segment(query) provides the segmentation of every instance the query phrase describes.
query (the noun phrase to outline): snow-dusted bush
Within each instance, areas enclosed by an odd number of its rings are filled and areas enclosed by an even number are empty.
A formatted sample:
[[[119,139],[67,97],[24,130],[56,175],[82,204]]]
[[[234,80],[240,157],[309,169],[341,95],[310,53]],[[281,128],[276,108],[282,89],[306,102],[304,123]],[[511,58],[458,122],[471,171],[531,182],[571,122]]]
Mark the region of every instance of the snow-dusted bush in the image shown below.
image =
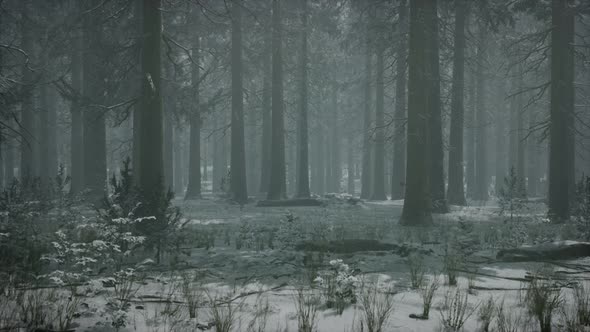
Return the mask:
[[[552,326],[553,316],[561,306],[563,302],[563,298],[561,292],[561,288],[552,286],[551,280],[537,274],[530,281],[526,291],[525,302],[530,315],[537,319],[541,332],[551,332]]]
[[[187,306],[187,310],[190,318],[192,319],[197,318],[198,311],[198,307],[202,296],[202,292],[201,287],[198,283],[197,274],[184,273],[180,275],[182,276],[181,285],[181,291]]]
[[[124,164],[119,176],[112,175],[111,182],[112,194],[103,198],[101,206],[96,210],[105,222],[122,218],[139,221],[130,225],[126,231],[145,237],[144,247],[154,251],[156,262],[159,263],[163,255],[169,251],[179,252],[180,245],[186,241],[185,233],[179,231],[181,216],[180,210],[172,205],[173,194],[170,190],[164,189],[164,185],[159,185],[160,189],[149,193],[143,192],[134,184],[129,159],[127,159]]]
[[[496,307],[494,299],[491,295],[487,300],[481,303],[478,312],[478,320],[481,322],[482,326],[481,330],[484,332],[489,332],[491,324],[494,318],[495,309]]]
[[[458,270],[463,266],[463,260],[461,255],[455,250],[447,246],[445,249],[445,253],[443,259],[443,269],[447,279],[447,284],[451,286],[457,285],[457,278]]]
[[[442,326],[446,332],[456,332],[461,331],[465,323],[477,308],[469,308],[468,299],[468,292],[464,291],[457,287],[453,292],[450,288],[446,294],[444,299],[444,303],[442,307],[439,311],[440,313]]]
[[[295,216],[292,212],[288,211],[285,215],[280,221],[278,230],[276,236],[278,243],[279,249],[292,249],[298,244],[305,240],[305,236],[306,232],[303,224],[299,217]]]
[[[231,332],[238,318],[237,315],[244,302],[237,303],[233,303],[230,294],[222,297],[216,296],[212,296],[211,294],[207,294],[210,304],[209,315],[216,332]]]
[[[105,312],[110,316],[111,326],[118,330],[126,326],[128,317],[128,311],[131,305],[131,301],[138,291],[140,287],[139,281],[139,277],[134,269],[129,268],[114,273],[112,277],[105,278],[100,281],[104,284],[112,285],[113,289],[113,292],[109,294],[105,308]]]
[[[341,314],[346,306],[350,304],[356,303],[356,293],[359,281],[353,274],[349,266],[339,259],[330,261],[330,269],[326,271],[321,271],[316,279],[316,283],[323,291],[327,307],[334,308]]]
[[[380,332],[385,331],[384,328],[394,309],[394,300],[393,298],[394,294],[393,289],[388,289],[384,292],[379,291],[377,283],[373,283],[369,285],[363,285],[360,296],[360,301],[362,305],[362,331],[366,330],[368,332]]]
[[[439,279],[437,275],[433,275],[430,281],[421,286],[420,291],[420,295],[422,299],[423,303],[423,313],[419,316],[414,316],[413,318],[425,319],[429,319],[429,315],[432,302],[435,294],[439,287]]]
[[[498,193],[498,203],[500,208],[499,213],[502,215],[507,216],[509,221],[520,220],[519,215],[521,213],[526,209],[526,196],[525,179],[518,177],[514,168],[515,167],[511,167],[508,176],[504,178],[504,182]]]
[[[55,179],[26,178],[22,181],[15,180],[0,192],[0,271],[17,276],[18,281],[30,281],[30,276],[42,273],[43,265],[40,259],[41,255],[49,249],[52,238],[51,233],[61,226],[70,224],[75,220],[79,220],[81,215],[76,206],[78,199],[65,191],[69,180],[63,173],[62,167],[58,175]]]
[[[522,326],[524,322],[519,310],[507,311],[504,304],[504,299],[496,307],[496,330],[499,332],[518,332],[522,330]]]
[[[296,311],[298,326],[298,331],[303,332],[314,332],[316,329],[317,320],[318,304],[318,297],[314,294],[312,289],[311,293],[306,293],[303,289],[299,288],[296,293],[295,300]]]
[[[407,267],[408,265],[410,275],[411,285],[411,289],[420,289],[424,281],[425,276],[425,272],[424,259],[422,255],[418,253],[411,253],[405,260]]]

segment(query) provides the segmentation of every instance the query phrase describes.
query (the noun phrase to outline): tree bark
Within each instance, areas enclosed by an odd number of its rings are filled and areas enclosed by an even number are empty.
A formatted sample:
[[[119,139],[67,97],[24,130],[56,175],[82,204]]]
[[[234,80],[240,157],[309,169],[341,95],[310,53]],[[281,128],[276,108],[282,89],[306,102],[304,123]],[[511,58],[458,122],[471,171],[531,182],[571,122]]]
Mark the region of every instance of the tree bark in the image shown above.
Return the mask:
[[[407,24],[407,5],[405,0],[401,2],[398,26],[399,28],[396,71],[397,75],[396,86],[395,116],[394,139],[391,187],[391,199],[396,200],[403,199],[404,195],[406,164],[406,125],[405,123],[407,115],[406,109],[407,103],[406,99],[407,73]]]
[[[429,118],[430,130],[431,158],[430,181],[432,208],[434,212],[443,213],[448,213],[448,208],[445,196],[444,161],[443,141],[442,132],[442,120],[440,94],[440,74],[438,16],[438,8],[436,3],[431,4],[431,11],[435,12],[431,14],[432,22],[428,24],[431,44],[429,56],[432,62],[432,70],[430,78],[431,82],[431,105],[432,109]]]
[[[34,77],[29,65],[23,65],[22,70],[22,78],[24,85],[22,93],[21,112],[20,124],[21,126],[21,139],[20,150],[21,154],[20,167],[20,174],[21,181],[25,181],[34,176],[34,164],[33,145],[35,140],[34,133],[34,106],[33,89],[32,85]],[[31,2],[28,0],[23,0],[21,5],[23,6],[22,10],[21,25],[21,49],[32,57],[34,51],[33,46],[33,37],[29,20]]]
[[[282,35],[280,5],[280,0],[273,0],[272,25],[273,25],[272,34],[272,120],[271,147],[271,156],[270,179],[267,199],[271,200],[286,199],[286,187],[285,148],[283,102],[283,79],[282,56]]]
[[[70,154],[71,158],[70,165],[70,174],[71,178],[70,187],[70,193],[76,194],[83,190],[84,183],[83,168],[84,162],[82,142],[83,140],[83,129],[82,106],[81,96],[85,95],[82,90],[83,84],[83,70],[82,63],[83,41],[81,33],[75,32],[71,56],[71,84],[77,95],[72,100],[70,105],[71,121]],[[80,12],[83,10],[80,7]]]
[[[143,32],[142,55],[142,68],[143,72],[142,79],[140,125],[140,171],[139,185],[144,195],[155,195],[162,190],[163,180],[163,122],[161,87],[161,23],[160,0],[143,0]]]
[[[310,198],[309,177],[309,164],[308,160],[309,156],[308,131],[308,67],[308,46],[307,35],[308,23],[307,0],[301,0],[301,15],[302,25],[301,40],[300,63],[300,109],[298,121],[298,139],[297,143],[298,147],[297,154],[297,184],[296,197],[301,198]]]
[[[106,148],[106,138],[105,117],[104,110],[99,107],[93,106],[104,104],[105,100],[104,70],[101,66],[101,60],[100,47],[102,39],[102,28],[99,22],[99,13],[95,11],[90,18],[84,21],[84,37],[83,74],[84,80],[83,87],[85,103],[84,107],[83,120],[84,127],[83,131],[84,169],[84,186],[92,200],[100,200],[104,196],[107,165]]]
[[[487,30],[484,24],[480,24],[479,28],[477,60],[476,95],[476,150],[474,199],[485,202],[488,198],[488,185],[489,183],[487,165],[487,130],[488,122],[485,97],[486,87],[486,78],[484,75],[484,67],[486,60],[486,39]]]
[[[574,26],[574,18],[572,10],[568,8],[569,0],[552,0],[552,9],[551,52],[550,64],[551,72],[549,144],[549,170],[548,179],[549,183],[548,202],[548,215],[553,222],[565,222],[569,217],[569,204],[570,182],[569,175],[571,162],[570,157],[571,143],[568,125],[573,112],[573,107],[574,88],[573,84],[574,70],[573,48]]]
[[[241,4],[240,0],[234,0],[231,7],[232,23],[231,52],[232,92],[231,142],[231,156],[230,160],[231,178],[231,185],[232,199],[241,204],[247,203],[248,198],[247,191],[244,130],[243,97],[242,59]]]
[[[200,56],[200,35],[198,34],[199,10],[196,8],[191,8],[191,17],[196,31],[192,41],[192,58],[193,60],[191,74],[192,104],[192,108],[189,117],[190,126],[189,141],[189,154],[188,181],[187,190],[185,195],[185,199],[197,199],[201,197],[201,127],[200,102],[200,70],[199,66]]]
[[[416,0],[410,2],[409,66],[408,97],[407,150],[407,160],[405,197],[400,224],[405,225],[420,226],[432,224],[430,186],[430,156],[429,117],[432,110],[432,82],[430,78],[433,73],[433,62],[429,53],[433,46],[433,39],[429,25],[436,19],[436,0]]]
[[[464,92],[465,38],[465,27],[467,16],[467,12],[466,5],[463,0],[458,0],[455,4],[455,20],[454,43],[453,68],[453,74],[451,104],[450,146],[449,148],[448,183],[447,199],[449,204],[464,206],[466,203],[464,190],[463,157],[463,150],[464,106]]]
[[[354,147],[354,137],[351,133],[348,138],[347,145],[347,151],[348,149],[347,156],[347,191],[349,195],[354,196],[355,194],[355,178]]]
[[[268,191],[270,182],[271,148],[272,125],[271,90],[271,71],[272,37],[271,33],[267,33],[265,44],[265,49],[263,63],[263,80],[262,103],[262,120],[261,157],[260,192],[265,193]]]
[[[371,97],[372,72],[371,31],[370,24],[367,24],[365,34],[365,63],[364,102],[363,131],[362,163],[361,176],[361,198],[366,199],[370,198],[372,191],[372,173],[371,164],[372,158],[371,135],[370,131],[371,123]],[[370,21],[368,17],[366,21]]]
[[[475,88],[476,84],[475,79],[475,74],[472,70],[469,75],[468,94],[469,105],[467,108],[465,116],[465,124],[466,128],[465,139],[465,156],[466,172],[465,176],[466,188],[466,198],[468,197],[473,198],[475,191],[475,140],[476,132],[475,111],[476,113],[475,104]]]
[[[374,145],[373,168],[373,179],[371,200],[388,200],[385,191],[385,150],[384,105],[384,50],[382,46],[376,46],[376,60],[375,113],[375,136]]]

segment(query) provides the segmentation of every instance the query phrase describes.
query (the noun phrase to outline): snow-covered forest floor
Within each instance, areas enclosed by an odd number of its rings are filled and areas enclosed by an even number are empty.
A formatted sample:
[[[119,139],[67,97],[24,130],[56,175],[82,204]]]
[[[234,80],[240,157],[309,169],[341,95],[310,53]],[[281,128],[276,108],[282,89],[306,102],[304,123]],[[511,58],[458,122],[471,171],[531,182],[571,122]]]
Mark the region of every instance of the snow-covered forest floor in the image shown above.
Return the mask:
[[[167,251],[159,265],[149,259],[137,265],[129,275],[104,276],[99,274],[76,287],[37,288],[0,305],[0,324],[9,322],[14,308],[23,303],[52,301],[55,307],[73,311],[72,331],[193,331],[197,329],[216,331],[298,331],[309,320],[313,331],[380,331],[367,327],[367,320],[377,321],[383,317],[383,331],[443,331],[446,324],[448,330],[483,331],[486,319],[491,322],[489,331],[539,331],[539,322],[531,310],[531,304],[543,300],[555,302],[551,323],[554,331],[562,331],[578,309],[577,304],[586,299],[586,309],[590,309],[588,289],[584,281],[590,277],[590,259],[548,260],[532,262],[511,262],[496,258],[499,250],[572,240],[561,245],[574,245],[585,236],[575,224],[555,225],[544,220],[546,212],[543,203],[531,200],[512,214],[500,214],[497,204],[459,208],[451,206],[451,213],[434,216],[435,226],[426,228],[401,227],[397,224],[402,208],[402,201],[375,202],[352,200],[345,196],[332,195],[322,199],[325,205],[318,207],[258,207],[254,204],[239,206],[209,195],[198,201],[174,201],[184,214],[178,229],[185,241],[173,250]],[[433,295],[429,319],[411,318],[423,314],[423,298]],[[448,285],[453,276],[457,278],[457,285]],[[42,315],[31,308],[29,315]],[[4,294],[10,294],[9,287],[4,287]],[[77,294],[72,302],[71,292]]]

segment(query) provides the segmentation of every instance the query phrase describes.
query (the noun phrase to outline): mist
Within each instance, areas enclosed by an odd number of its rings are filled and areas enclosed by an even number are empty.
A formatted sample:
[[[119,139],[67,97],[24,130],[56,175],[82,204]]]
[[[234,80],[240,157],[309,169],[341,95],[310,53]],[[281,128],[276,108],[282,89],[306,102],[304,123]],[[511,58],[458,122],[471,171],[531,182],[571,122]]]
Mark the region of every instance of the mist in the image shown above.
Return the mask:
[[[0,0],[0,331],[303,331],[454,331],[586,331],[590,323],[590,2],[573,0]]]

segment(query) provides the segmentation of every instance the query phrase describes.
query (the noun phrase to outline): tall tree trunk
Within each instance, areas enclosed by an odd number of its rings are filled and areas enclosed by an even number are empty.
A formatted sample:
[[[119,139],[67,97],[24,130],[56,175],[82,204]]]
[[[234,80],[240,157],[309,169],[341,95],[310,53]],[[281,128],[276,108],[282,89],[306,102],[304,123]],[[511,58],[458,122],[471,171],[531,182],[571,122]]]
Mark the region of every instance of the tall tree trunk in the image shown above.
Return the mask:
[[[173,141],[173,131],[172,116],[174,100],[167,100],[165,111],[163,115],[164,126],[163,133],[163,150],[164,172],[164,188],[174,190],[173,183],[174,174],[173,161],[173,152],[174,146],[176,142]]]
[[[231,156],[230,160],[231,178],[231,185],[232,199],[241,204],[247,203],[248,198],[247,191],[244,131],[243,96],[242,60],[241,3],[239,0],[234,0],[231,7],[232,23],[231,52],[232,94],[231,140]]]
[[[141,110],[141,106],[138,102],[133,108],[132,121],[132,164],[133,175],[136,186],[139,183],[141,166],[140,168],[141,159],[140,156],[141,151],[140,144],[141,138],[140,130]],[[135,0],[133,3],[134,19],[137,29],[137,36],[143,36],[143,0]],[[135,82],[139,91],[141,88],[141,75],[142,77],[141,68],[137,68],[137,74],[140,79],[137,83]],[[141,47],[136,55],[138,63],[141,63],[142,59]]]
[[[453,71],[451,111],[450,139],[448,173],[448,185],[447,198],[449,204],[465,206],[466,204],[464,189],[463,158],[464,98],[464,82],[465,46],[465,28],[467,12],[466,5],[463,0],[458,0],[455,4],[455,20],[454,43]]]
[[[528,167],[527,172],[528,176],[527,189],[527,193],[532,197],[536,197],[539,193],[539,160],[538,156],[540,153],[535,133],[531,133],[527,140],[527,163]],[[528,118],[528,126],[529,130],[535,126],[536,120],[535,113],[531,111]]]
[[[83,140],[83,129],[82,106],[81,96],[85,93],[82,91],[83,83],[83,69],[82,64],[83,41],[81,31],[76,31],[74,37],[71,59],[71,84],[76,93],[75,97],[72,99],[70,107],[71,119],[71,131],[70,144],[71,150],[70,155],[71,159],[70,164],[70,174],[71,178],[70,187],[70,193],[76,194],[83,190],[84,186],[83,165],[84,167],[83,148],[81,143]],[[81,13],[82,8],[78,9]]]
[[[192,103],[192,108],[189,117],[190,126],[189,141],[189,152],[188,183],[185,199],[195,199],[200,198],[201,194],[201,126],[200,103],[200,70],[199,66],[200,56],[200,35],[198,34],[199,24],[199,8],[191,8],[191,18],[193,18],[193,25],[198,32],[193,36],[192,45],[192,57],[193,61],[191,75]]]
[[[502,102],[495,108],[494,118],[495,138],[496,146],[495,163],[496,161],[495,174],[495,192],[497,196],[504,184],[504,179],[507,174],[507,170],[506,166],[508,158],[508,155],[506,147],[506,138],[509,133],[506,129],[511,122],[506,115],[506,109],[510,109],[510,107],[506,107]],[[504,90],[500,86],[503,82],[503,80],[496,79],[493,82],[497,100],[505,100]]]
[[[85,43],[83,61],[84,82],[82,91],[84,91],[85,103],[83,118],[84,130],[83,128],[84,164],[84,186],[92,200],[97,200],[102,198],[104,194],[105,186],[107,164],[106,159],[106,138],[105,117],[104,110],[98,107],[93,106],[93,104],[98,105],[104,104],[105,100],[104,71],[101,67],[101,55],[99,51],[102,40],[102,28],[98,20],[99,14],[97,9],[84,23],[85,34],[84,39]]]
[[[526,198],[526,188],[525,157],[525,132],[523,114],[524,109],[523,100],[524,97],[521,93],[517,98],[517,103],[518,107],[516,111],[517,121],[516,120],[517,131],[516,135],[517,139],[517,156],[516,173],[519,183],[519,191],[518,191],[520,198]],[[524,85],[522,77],[523,73],[519,70],[519,89],[522,89]]]
[[[432,21],[429,25],[430,31],[431,46],[429,55],[432,62],[431,91],[431,105],[432,109],[429,117],[431,146],[431,173],[430,178],[431,196],[433,211],[440,213],[448,213],[448,208],[445,196],[444,159],[442,128],[442,120],[440,94],[440,74],[438,16],[438,9],[436,3],[431,6],[434,13],[432,16]]]
[[[376,94],[375,105],[375,139],[374,146],[373,169],[373,179],[371,199],[374,200],[388,200],[385,191],[385,147],[384,94],[384,48],[381,46],[376,46],[376,82],[375,90]]]
[[[49,93],[50,86],[46,85],[42,85],[39,89],[39,107],[38,112],[39,120],[38,124],[39,124],[38,138],[39,142],[39,154],[38,158],[41,165],[39,175],[42,186],[47,189],[53,178],[52,174],[50,174],[50,169],[54,168],[50,164],[49,146],[50,142],[50,130],[55,130],[55,128],[49,128],[49,118],[50,108],[52,108]],[[44,59],[43,64],[44,68],[49,64]]]
[[[262,125],[261,148],[261,160],[260,187],[259,191],[262,193],[267,193],[269,188],[270,182],[271,154],[272,130],[271,85],[271,67],[272,41],[272,34],[268,32],[265,36],[265,49],[262,62],[263,70],[263,80],[262,103]]]
[[[297,160],[297,185],[296,196],[302,198],[307,198],[310,196],[309,181],[309,166],[308,159],[309,155],[308,132],[308,78],[307,68],[308,64],[307,46],[307,33],[308,25],[307,0],[301,0],[301,15],[302,25],[301,40],[300,63],[300,109],[298,121]]]
[[[405,197],[400,224],[405,225],[432,225],[430,186],[430,156],[429,117],[432,110],[432,86],[433,62],[429,52],[433,47],[433,37],[429,26],[436,18],[436,0],[416,0],[410,2],[409,66],[408,97],[407,150],[407,159]]]
[[[227,189],[226,186],[225,181],[227,174],[227,167],[226,150],[227,146],[226,142],[226,138],[224,134],[220,129],[221,127],[225,127],[226,123],[226,115],[222,108],[219,113],[214,118],[213,128],[214,132],[213,138],[213,146],[212,150],[213,156],[213,166],[212,189],[213,192],[219,192]]]
[[[476,123],[477,127],[476,142],[476,160],[475,167],[476,182],[474,195],[474,199],[485,202],[488,198],[488,185],[489,183],[487,165],[487,130],[488,122],[485,98],[486,88],[486,79],[484,71],[484,67],[487,59],[486,52],[486,39],[487,30],[483,22],[479,27],[477,63],[477,71],[476,88],[477,92],[476,101]]]
[[[13,182],[15,178],[14,171],[14,164],[15,160],[14,157],[15,153],[14,148],[14,139],[10,137],[6,137],[4,141],[4,148],[2,158],[4,165],[4,178],[6,186],[10,186]],[[9,120],[9,125],[14,121]]]
[[[163,123],[161,85],[161,25],[160,0],[143,0],[143,32],[142,55],[142,68],[143,72],[142,79],[140,123],[140,172],[139,185],[144,195],[155,195],[162,190],[163,171]]]
[[[175,143],[173,149],[174,168],[173,177],[174,190],[177,195],[182,195],[184,192],[184,176],[183,172],[184,158],[184,142],[183,138],[184,126],[179,126],[174,128],[174,139],[173,137]]]
[[[549,217],[555,222],[565,222],[569,217],[570,172],[571,170],[570,149],[571,141],[568,126],[571,122],[569,118],[573,115],[574,88],[573,84],[574,72],[573,46],[574,28],[574,18],[572,10],[569,6],[570,0],[552,0],[551,60],[550,58],[551,78],[549,139],[549,172],[548,176],[549,186],[548,199]]]
[[[366,28],[365,63],[364,102],[363,131],[362,163],[361,188],[361,198],[366,199],[370,198],[372,191],[372,173],[371,164],[372,159],[371,134],[370,130],[371,124],[371,98],[372,70],[371,60],[372,54],[371,49],[371,30],[368,23]]]
[[[282,46],[282,35],[280,5],[280,0],[273,0],[272,23],[273,21],[272,38],[272,114],[271,157],[270,180],[267,198],[270,200],[276,200],[286,198],[285,139],[284,135],[283,92]]]
[[[22,78],[24,85],[22,96],[20,125],[21,127],[21,139],[20,150],[21,154],[20,167],[20,176],[22,182],[34,176],[34,165],[33,144],[36,139],[34,136],[34,114],[33,75],[29,63],[22,67]],[[21,21],[21,47],[28,55],[33,55],[33,37],[29,20],[31,0],[23,0],[21,5],[23,5]]]
[[[354,196],[355,194],[355,175],[354,168],[355,170],[354,155],[354,137],[351,132],[348,137],[347,148],[348,148],[347,155],[347,191],[349,195]]]
[[[319,195],[323,195],[326,191],[325,184],[325,150],[324,129],[322,124],[318,123],[315,131],[316,135],[315,142],[315,161],[314,165],[315,175],[312,179],[315,189],[314,188],[315,193]]]
[[[391,187],[391,199],[396,200],[403,199],[404,195],[406,164],[406,127],[405,122],[407,115],[406,108],[407,104],[406,97],[406,89],[407,81],[406,77],[407,71],[407,28],[408,24],[407,19],[407,5],[405,0],[403,0],[400,6],[399,23],[398,21],[399,30],[397,50],[397,58],[396,71],[397,75],[396,86],[395,116],[394,139]]]
[[[466,172],[465,176],[466,188],[466,196],[472,198],[474,197],[475,189],[475,143],[476,129],[475,114],[476,110],[475,105],[475,88],[476,84],[475,75],[472,70],[469,75],[468,94],[469,105],[466,111],[465,118],[465,123],[466,131],[464,139],[465,139],[465,156]]]

